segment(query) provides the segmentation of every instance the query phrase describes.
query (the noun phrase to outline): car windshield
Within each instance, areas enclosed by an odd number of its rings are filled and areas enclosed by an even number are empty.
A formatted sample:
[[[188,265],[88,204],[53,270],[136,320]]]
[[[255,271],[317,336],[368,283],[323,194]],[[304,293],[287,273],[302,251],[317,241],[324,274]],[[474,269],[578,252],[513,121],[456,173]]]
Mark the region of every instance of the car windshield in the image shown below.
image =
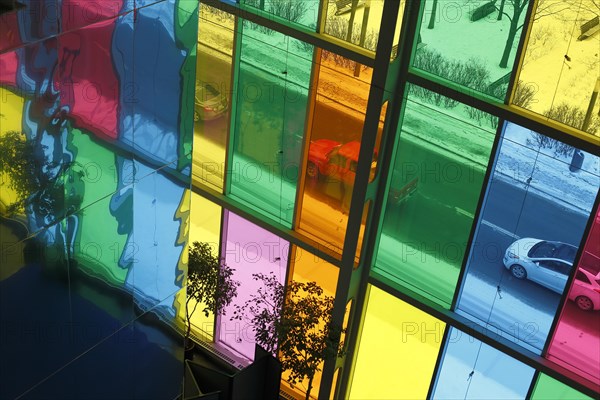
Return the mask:
[[[528,254],[529,257],[536,258],[554,258],[560,243],[556,242],[542,241],[532,247]]]
[[[529,257],[536,258],[554,258],[563,260],[571,264],[573,264],[577,251],[576,247],[571,245],[559,242],[541,241],[532,247],[528,254]]]
[[[196,88],[196,97],[198,101],[204,101],[215,97],[219,95],[219,93],[212,85],[205,83],[198,83],[198,85]]]

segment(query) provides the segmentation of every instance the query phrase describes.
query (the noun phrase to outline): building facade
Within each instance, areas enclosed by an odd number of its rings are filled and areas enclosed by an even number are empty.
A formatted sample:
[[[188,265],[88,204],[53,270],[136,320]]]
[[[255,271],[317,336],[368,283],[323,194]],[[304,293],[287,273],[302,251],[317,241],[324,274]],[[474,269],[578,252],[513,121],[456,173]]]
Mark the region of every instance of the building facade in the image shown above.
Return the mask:
[[[414,1],[386,0],[102,0],[27,0],[20,9],[1,14],[0,59],[0,207],[2,227],[0,397],[124,398],[176,398],[184,370],[182,343],[163,331],[184,332],[188,246],[203,241],[234,271],[232,278],[239,283],[235,298],[219,315],[194,313],[192,333],[199,346],[241,370],[255,358],[256,326],[253,314],[243,307],[270,289],[259,276],[272,276],[279,285],[314,282],[331,302],[331,317],[306,334],[306,344],[323,325],[342,328],[340,353],[319,363],[316,374],[290,384],[290,371],[283,371],[280,390],[287,397],[370,399],[516,399],[592,399],[600,394],[600,101],[600,40],[597,3],[591,0]]]

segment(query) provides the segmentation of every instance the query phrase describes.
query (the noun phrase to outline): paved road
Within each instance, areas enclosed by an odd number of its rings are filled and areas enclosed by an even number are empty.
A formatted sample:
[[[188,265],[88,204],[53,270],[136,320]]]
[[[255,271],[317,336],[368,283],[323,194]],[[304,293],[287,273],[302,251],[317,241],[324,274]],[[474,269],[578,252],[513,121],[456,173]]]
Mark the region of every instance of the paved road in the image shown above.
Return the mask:
[[[515,186],[499,180],[493,180],[482,216],[485,223],[481,225],[474,240],[474,245],[460,307],[484,321],[490,320],[493,324],[508,333],[517,337],[522,345],[525,340],[541,350],[560,301],[559,295],[530,281],[515,279],[504,266],[502,260],[505,249],[516,239],[524,237],[563,241],[579,246],[587,220],[586,216],[574,211],[565,209],[556,202],[533,193],[527,193],[523,186]],[[496,292],[499,285],[500,293]]]

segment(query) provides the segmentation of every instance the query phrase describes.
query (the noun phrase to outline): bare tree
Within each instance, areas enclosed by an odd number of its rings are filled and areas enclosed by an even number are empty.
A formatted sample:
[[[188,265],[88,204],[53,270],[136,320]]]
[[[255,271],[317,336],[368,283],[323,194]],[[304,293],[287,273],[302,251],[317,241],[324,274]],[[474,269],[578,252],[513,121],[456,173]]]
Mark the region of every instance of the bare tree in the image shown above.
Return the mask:
[[[437,10],[438,0],[433,0],[432,9],[432,10],[428,26],[428,29],[434,29],[436,16]]]
[[[524,23],[519,23],[523,12],[526,9],[529,2],[528,0],[508,0],[512,6],[512,15],[510,15],[505,12],[502,13],[508,18],[510,22],[507,40],[499,66],[502,68],[507,68],[510,55],[517,33],[522,29]]]
[[[286,379],[293,387],[307,379],[308,383],[305,399],[309,400],[316,373],[321,370],[320,366],[325,360],[342,355],[343,345],[340,339],[344,330],[334,325],[331,320],[334,298],[330,296],[325,295],[323,289],[314,282],[289,282],[286,290],[273,273],[268,274],[258,273],[253,275],[253,279],[264,283],[245,305],[236,305],[233,318],[249,322],[255,334],[255,341],[266,350],[279,357],[283,369],[289,373]]]

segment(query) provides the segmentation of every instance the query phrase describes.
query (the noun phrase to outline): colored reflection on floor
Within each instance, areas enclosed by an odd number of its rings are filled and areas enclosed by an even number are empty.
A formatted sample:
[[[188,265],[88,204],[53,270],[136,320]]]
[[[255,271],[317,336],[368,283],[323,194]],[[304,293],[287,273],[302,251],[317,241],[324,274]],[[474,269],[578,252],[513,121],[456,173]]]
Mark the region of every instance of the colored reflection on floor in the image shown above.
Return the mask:
[[[182,351],[180,338],[171,336],[150,314],[136,315],[131,304],[131,297],[121,292],[107,291],[105,286],[72,274],[70,283],[48,270],[48,266],[35,263],[18,265],[19,272],[0,282],[0,325],[2,329],[0,368],[1,373],[0,398],[11,399],[26,393],[25,398],[69,398],[76,399],[91,398],[173,398],[179,394],[182,374]]]

